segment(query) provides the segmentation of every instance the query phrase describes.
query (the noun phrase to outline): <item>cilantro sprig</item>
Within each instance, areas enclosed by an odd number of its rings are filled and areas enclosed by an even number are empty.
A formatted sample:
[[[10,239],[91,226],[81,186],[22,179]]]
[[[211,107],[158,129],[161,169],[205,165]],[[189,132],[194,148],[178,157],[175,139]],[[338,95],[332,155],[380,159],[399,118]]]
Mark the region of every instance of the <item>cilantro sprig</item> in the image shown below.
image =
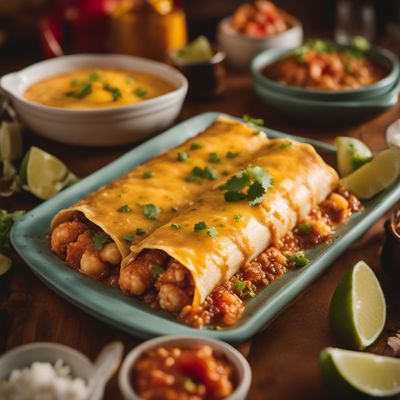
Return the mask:
[[[253,167],[248,167],[229,179],[224,185],[220,186],[220,190],[226,190],[224,197],[227,202],[232,202],[244,200],[247,200],[250,205],[253,206],[259,205],[263,200],[264,195],[274,184],[272,176],[265,170],[258,166]]]

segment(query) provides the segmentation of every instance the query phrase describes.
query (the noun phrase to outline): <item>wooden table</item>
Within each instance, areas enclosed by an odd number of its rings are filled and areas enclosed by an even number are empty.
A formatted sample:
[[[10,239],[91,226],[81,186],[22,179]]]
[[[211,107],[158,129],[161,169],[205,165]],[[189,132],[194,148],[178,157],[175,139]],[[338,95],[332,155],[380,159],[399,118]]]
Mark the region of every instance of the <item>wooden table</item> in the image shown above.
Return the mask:
[[[320,376],[318,363],[320,350],[327,346],[341,346],[330,333],[327,317],[328,308],[333,291],[346,270],[359,260],[363,259],[375,270],[383,285],[388,305],[388,316],[385,330],[378,341],[369,350],[382,354],[387,337],[396,329],[400,329],[400,292],[393,289],[380,271],[379,252],[383,238],[383,217],[371,227],[365,235],[346,252],[339,257],[332,266],[266,328],[260,332],[249,342],[239,347],[247,356],[253,370],[253,380],[248,400],[332,399]],[[138,344],[140,340],[98,321],[61,298],[41,283],[18,256],[13,252],[14,267],[8,279],[0,283],[0,353],[26,343],[38,341],[48,341],[61,343],[74,347],[93,359],[105,344],[114,340],[123,341],[126,353]],[[294,134],[307,136],[331,143],[338,134],[355,136],[363,140],[376,151],[385,147],[384,134],[386,126],[400,116],[400,105],[367,123],[348,128],[312,128],[298,122],[291,121],[277,114],[263,105],[252,92],[249,75],[230,75],[228,79],[228,89],[223,97],[211,101],[192,103],[186,102],[180,117],[182,120],[206,111],[220,111],[239,116],[245,113],[257,117],[263,117],[268,127]],[[25,146],[36,145],[60,157],[80,177],[86,176],[125,153],[131,147],[92,149],[69,146],[48,141],[28,132],[24,133]],[[17,209],[30,209],[40,203],[27,193],[16,195],[9,199],[0,199],[0,206],[10,211]],[[106,399],[122,399],[115,375],[106,388]]]

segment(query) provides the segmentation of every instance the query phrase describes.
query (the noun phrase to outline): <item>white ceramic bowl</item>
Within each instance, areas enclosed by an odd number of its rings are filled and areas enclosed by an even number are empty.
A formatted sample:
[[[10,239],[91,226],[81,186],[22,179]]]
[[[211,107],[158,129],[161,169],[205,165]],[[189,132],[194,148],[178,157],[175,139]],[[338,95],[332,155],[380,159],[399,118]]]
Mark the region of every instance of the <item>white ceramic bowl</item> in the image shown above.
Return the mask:
[[[288,49],[296,47],[302,43],[303,37],[303,31],[301,23],[295,18],[287,14],[283,14],[290,27],[287,31],[265,38],[256,38],[237,32],[231,25],[231,17],[226,17],[219,23],[217,31],[217,41],[219,46],[226,54],[228,63],[233,69],[243,71],[249,69],[252,59],[261,52],[268,49]]]
[[[138,142],[163,130],[172,124],[180,112],[188,87],[186,78],[177,70],[164,64],[143,58],[123,55],[107,54],[102,55],[90,54],[80,54],[60,57],[36,63],[20,71],[3,76],[0,81],[0,87],[4,90],[14,107],[20,119],[34,131],[48,138],[65,143],[99,147],[104,146],[112,146]],[[23,97],[23,92],[33,83],[51,76],[76,70],[82,68],[114,68],[145,72],[166,79],[176,86],[175,90],[164,95],[138,103],[110,108],[83,110],[65,109],[47,106],[32,102]]]
[[[132,367],[144,351],[162,346],[163,347],[183,347],[198,344],[205,344],[211,346],[217,354],[223,354],[232,363],[236,370],[238,381],[238,385],[233,393],[223,400],[244,400],[249,390],[251,382],[251,370],[247,360],[243,357],[241,353],[231,346],[219,340],[199,336],[179,335],[173,335],[171,336],[165,336],[152,339],[145,342],[133,349],[126,357],[120,369],[119,376],[119,385],[125,399],[128,400],[140,400],[139,396],[134,391],[130,382],[130,373]]]
[[[101,400],[103,397],[105,385],[120,364],[123,351],[123,345],[119,342],[113,342],[104,347],[93,364],[85,355],[74,349],[64,345],[46,342],[38,342],[20,346],[7,352],[0,357],[0,381],[8,378],[12,370],[25,368],[31,366],[34,361],[47,362],[53,364],[60,359],[64,361],[71,369],[72,376],[81,378],[90,385],[89,400]]]

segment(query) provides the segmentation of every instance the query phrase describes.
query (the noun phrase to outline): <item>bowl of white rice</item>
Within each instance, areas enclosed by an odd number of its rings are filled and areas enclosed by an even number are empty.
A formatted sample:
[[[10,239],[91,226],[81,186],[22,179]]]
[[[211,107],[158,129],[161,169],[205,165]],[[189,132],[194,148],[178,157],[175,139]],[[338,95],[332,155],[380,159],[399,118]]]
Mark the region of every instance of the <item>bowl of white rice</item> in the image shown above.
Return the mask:
[[[95,364],[81,353],[67,346],[51,343],[31,343],[12,350],[0,357],[0,400],[100,400],[103,396],[105,382],[94,382],[92,378],[96,369]]]

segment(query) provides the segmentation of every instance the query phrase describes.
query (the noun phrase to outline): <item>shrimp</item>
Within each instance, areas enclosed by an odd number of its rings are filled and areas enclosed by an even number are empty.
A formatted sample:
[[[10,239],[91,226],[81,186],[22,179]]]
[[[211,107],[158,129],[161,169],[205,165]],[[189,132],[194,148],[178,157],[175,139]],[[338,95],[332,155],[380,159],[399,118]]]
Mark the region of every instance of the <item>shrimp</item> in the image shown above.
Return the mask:
[[[61,224],[54,228],[51,234],[51,250],[59,256],[65,256],[67,249],[67,245],[72,242],[75,242],[82,233],[84,233],[87,228],[83,223],[76,221],[68,221]]]
[[[182,308],[190,303],[190,298],[184,290],[172,284],[161,284],[158,295],[158,300],[161,308],[166,311],[173,312],[179,312]]]
[[[122,259],[122,256],[117,246],[114,242],[110,242],[110,243],[105,244],[101,250],[99,251],[99,255],[102,261],[105,262],[115,265],[121,264],[120,263]]]
[[[103,262],[94,251],[90,250],[85,250],[82,255],[80,261],[80,265],[79,272],[91,277],[100,279],[104,277],[109,274],[109,269],[107,263]]]

